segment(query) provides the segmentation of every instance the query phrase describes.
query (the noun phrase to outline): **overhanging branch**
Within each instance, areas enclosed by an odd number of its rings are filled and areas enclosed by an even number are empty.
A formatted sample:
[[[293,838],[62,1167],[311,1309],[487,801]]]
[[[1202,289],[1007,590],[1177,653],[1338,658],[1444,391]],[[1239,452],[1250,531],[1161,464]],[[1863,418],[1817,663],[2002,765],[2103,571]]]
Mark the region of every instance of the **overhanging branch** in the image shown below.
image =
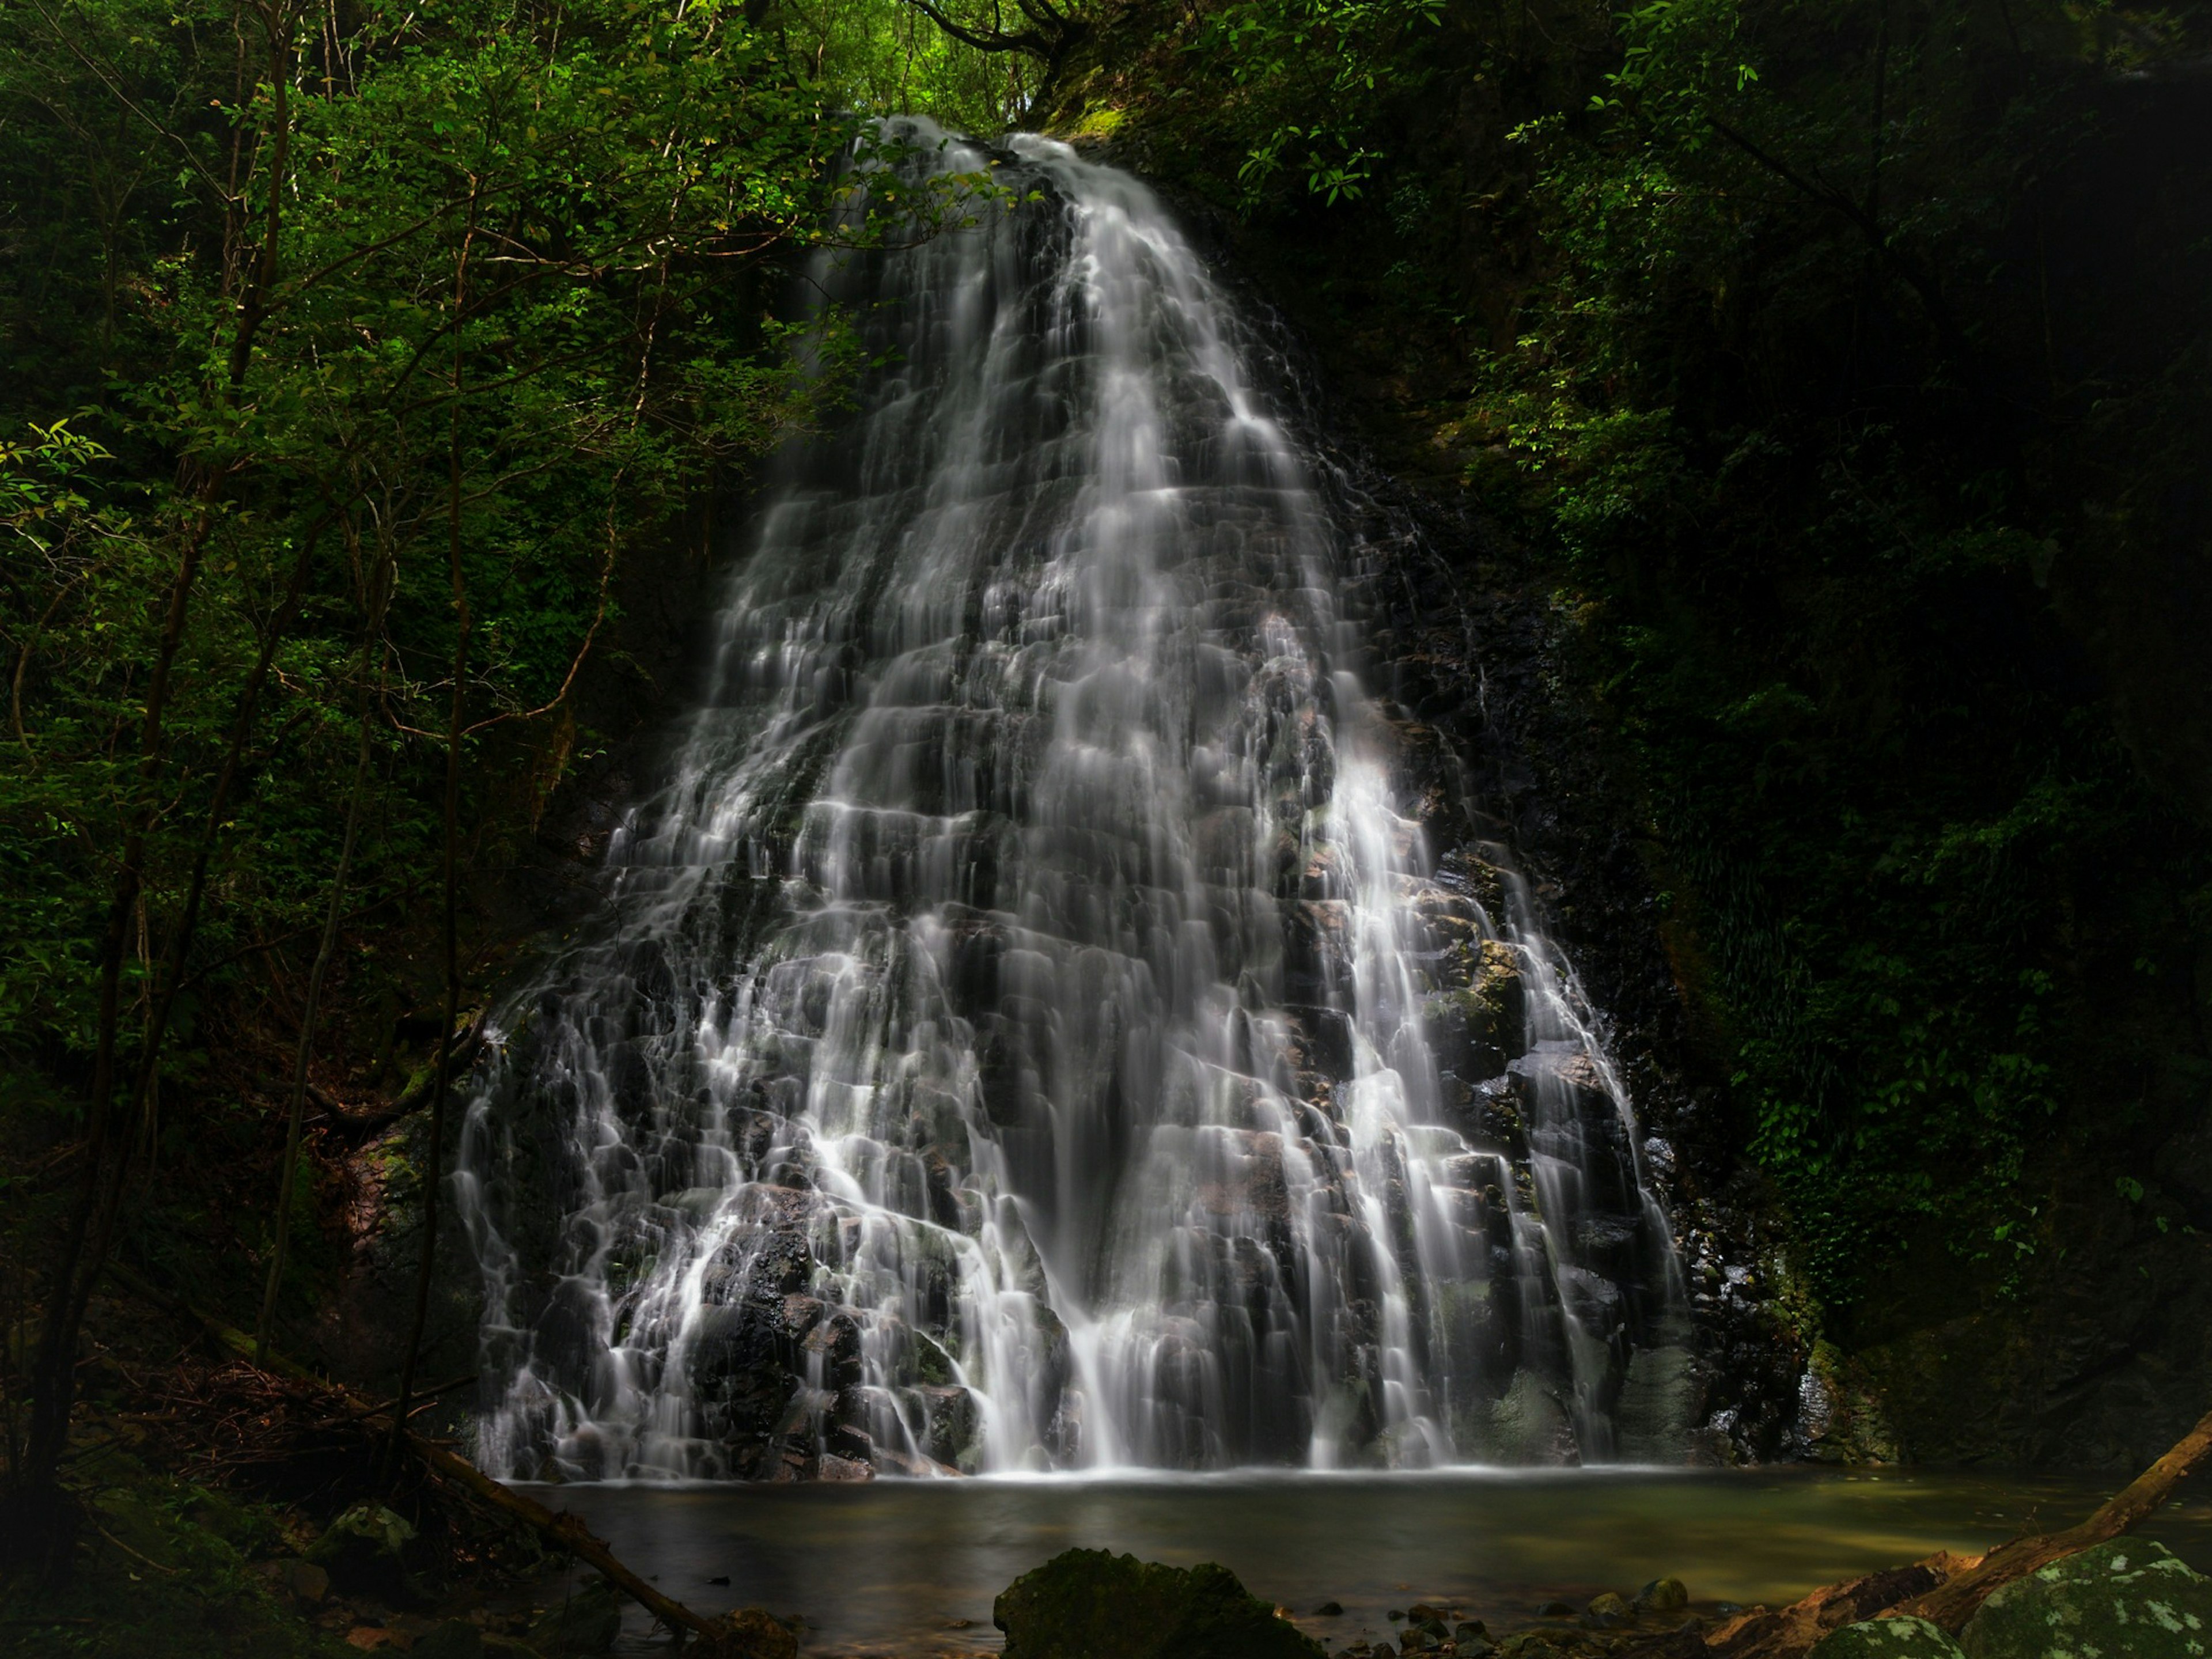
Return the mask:
[[[1040,0],[1017,0],[1018,7],[1034,27],[1016,31],[975,27],[955,20],[930,0],[906,0],[908,4],[926,16],[945,33],[978,50],[988,52],[1024,52],[1054,64],[1082,33],[1082,25]]]

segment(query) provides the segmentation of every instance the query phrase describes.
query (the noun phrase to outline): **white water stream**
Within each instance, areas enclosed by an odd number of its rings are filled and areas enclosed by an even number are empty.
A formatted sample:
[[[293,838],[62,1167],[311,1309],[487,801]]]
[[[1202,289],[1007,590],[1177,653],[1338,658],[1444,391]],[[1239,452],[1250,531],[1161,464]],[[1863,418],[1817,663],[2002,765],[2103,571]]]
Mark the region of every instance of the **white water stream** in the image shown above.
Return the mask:
[[[459,1196],[486,1291],[480,1460],[500,1474],[650,1478],[1289,1463],[1317,1467],[1667,1456],[1680,1435],[1680,1299],[1667,1224],[1642,1179],[1631,1108],[1571,980],[1510,875],[1468,848],[1435,848],[1393,791],[1396,732],[1357,678],[1360,630],[1335,599],[1343,538],[1253,368],[1252,339],[1160,204],[1138,181],[1048,141],[1018,137],[1003,152],[950,141],[939,161],[1045,198],[902,252],[823,262],[816,276],[889,357],[839,431],[793,443],[768,478],[720,605],[714,659],[662,790],[635,808],[611,848],[605,912],[502,1011],[465,1130]]]

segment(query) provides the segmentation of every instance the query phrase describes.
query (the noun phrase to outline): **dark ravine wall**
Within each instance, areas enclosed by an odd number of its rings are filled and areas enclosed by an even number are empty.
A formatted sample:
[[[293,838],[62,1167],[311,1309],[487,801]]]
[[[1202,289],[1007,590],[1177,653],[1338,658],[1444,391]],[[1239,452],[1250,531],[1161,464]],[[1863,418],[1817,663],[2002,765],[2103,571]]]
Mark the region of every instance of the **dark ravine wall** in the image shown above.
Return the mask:
[[[1170,191],[1315,357],[1328,409],[1386,519],[1413,528],[1376,643],[1400,701],[1464,759],[1475,792],[1546,899],[1595,999],[1608,1013],[1647,1127],[1665,1139],[1700,1328],[1703,1455],[1726,1462],[1802,1456],[2127,1469],[2160,1453],[2212,1401],[2212,939],[2204,914],[2146,916],[2167,899],[2146,867],[2202,857],[2212,822],[2203,760],[2212,713],[2191,642],[2212,592],[2203,489],[2169,483],[2154,507],[2130,494],[2122,453],[2101,461],[2112,495],[2159,522],[2151,538],[2084,530],[2044,574],[2050,628],[2078,678],[2081,718],[2110,722],[2167,815],[2139,866],[2069,872],[2064,931],[2039,945],[2063,981],[2065,1029],[2052,1119],[2031,1133],[2017,1185],[2033,1218],[2033,1253],[1964,1257],[1931,1232],[1881,1238],[1881,1264],[1849,1298],[1822,1305],[1802,1282],[1790,1211],[1747,1151],[1753,1127],[1732,1074],[1734,1040],[1694,873],[1673,845],[1661,795],[1627,743],[1587,583],[1544,549],[1516,542],[1470,473],[1459,424],[1475,359],[1503,340],[1548,257],[1527,204],[1530,177],[1505,137],[1518,123],[1583,98],[1610,48],[1554,8],[1555,51],[1521,78],[1448,72],[1398,130],[1439,200],[1467,203],[1436,235],[1461,264],[1462,314],[1424,328],[1385,298],[1373,267],[1387,239],[1372,209],[1241,218],[1224,206],[1234,154],[1206,151],[1206,114],[1155,97],[1154,18],[1130,8],[1062,83],[1058,126]],[[2058,280],[2118,357],[2133,319],[2177,314],[2202,211],[2185,204],[2205,134],[2199,81],[2116,84],[2100,113],[2112,137],[2057,194]],[[2145,455],[2204,441],[2206,399],[2197,391],[2138,403],[2136,441]],[[2177,476],[2143,459],[2145,480]]]

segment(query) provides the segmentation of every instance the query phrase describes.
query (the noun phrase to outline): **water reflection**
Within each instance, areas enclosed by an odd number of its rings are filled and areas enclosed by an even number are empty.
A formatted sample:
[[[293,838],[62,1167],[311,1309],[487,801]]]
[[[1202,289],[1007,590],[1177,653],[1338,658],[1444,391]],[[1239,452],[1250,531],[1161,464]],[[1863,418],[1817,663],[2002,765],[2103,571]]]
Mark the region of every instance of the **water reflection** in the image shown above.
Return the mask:
[[[539,1495],[581,1513],[621,1555],[679,1598],[708,1611],[750,1602],[805,1619],[807,1654],[957,1655],[995,1650],[992,1599],[1012,1578],[1065,1547],[1108,1547],[1182,1565],[1218,1559],[1332,1648],[1389,1632],[1387,1613],[1418,1598],[1451,1602],[1492,1623],[1528,1619],[1543,1600],[1634,1588],[1662,1573],[1683,1577],[1700,1609],[1721,1601],[1780,1603],[1814,1586],[1945,1549],[1979,1551],[2030,1526],[2069,1524],[2109,1496],[2116,1482],[2099,1477],[2007,1478],[1918,1471],[1827,1471],[1796,1468],[1743,1473],[1454,1471],[1392,1475],[1238,1474],[1137,1479],[877,1483],[854,1487],[567,1487]],[[2212,1483],[2200,1480],[2144,1530],[2200,1569],[2212,1568]],[[1322,1620],[1312,1609],[1334,1599],[1345,1613]]]

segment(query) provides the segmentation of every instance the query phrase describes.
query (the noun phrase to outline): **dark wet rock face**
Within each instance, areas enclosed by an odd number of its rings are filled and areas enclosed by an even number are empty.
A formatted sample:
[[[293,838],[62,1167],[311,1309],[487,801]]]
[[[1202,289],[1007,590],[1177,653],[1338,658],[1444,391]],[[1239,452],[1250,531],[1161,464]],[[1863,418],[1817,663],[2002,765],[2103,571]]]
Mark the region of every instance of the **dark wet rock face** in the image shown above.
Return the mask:
[[[1324,1659],[1324,1650],[1245,1589],[1232,1572],[1215,1564],[1178,1569],[1104,1551],[1071,1550],[1017,1580],[994,1601],[994,1624],[1006,1634],[1005,1659]]]

